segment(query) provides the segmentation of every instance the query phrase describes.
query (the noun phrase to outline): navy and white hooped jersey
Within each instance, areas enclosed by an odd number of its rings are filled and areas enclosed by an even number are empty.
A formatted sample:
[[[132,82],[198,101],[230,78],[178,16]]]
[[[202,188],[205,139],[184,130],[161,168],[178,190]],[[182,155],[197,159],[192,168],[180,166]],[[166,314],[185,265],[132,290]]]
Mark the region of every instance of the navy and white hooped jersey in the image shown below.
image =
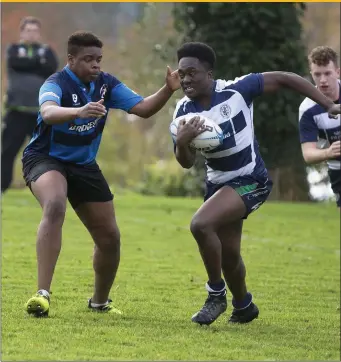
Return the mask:
[[[309,98],[306,98],[301,104],[299,110],[299,125],[300,141],[301,143],[312,142],[321,142],[325,144],[325,146],[329,145],[336,141],[341,140],[340,114],[337,119],[329,118],[327,111],[318,104]],[[340,170],[341,162],[341,158],[339,159],[326,161],[330,170]],[[341,103],[341,83],[340,88],[339,99],[337,103]]]
[[[37,121],[37,125],[34,131],[32,139],[24,151],[24,156],[36,153],[43,153],[60,160],[82,165],[94,163],[100,145],[102,134],[106,121],[108,112],[104,117],[100,118],[76,119],[65,123],[49,125],[44,122],[39,111]],[[48,101],[56,102],[60,107],[81,107],[91,102],[96,102],[103,98],[107,112],[111,108],[120,109],[128,112],[130,109],[143,100],[142,97],[131,90],[116,78],[108,73],[102,72],[95,81],[90,83],[89,91],[86,87],[72,71],[66,66],[63,70],[54,74],[47,79],[40,89],[39,98],[39,106]]]
[[[179,101],[174,112],[173,119],[187,114],[202,115],[209,118],[218,124],[221,128],[224,135],[224,139],[222,145],[211,151],[201,152],[206,159],[207,175],[208,181],[219,184],[233,179],[240,176],[251,175],[257,177],[267,177],[267,171],[260,154],[257,141],[254,134],[253,119],[253,99],[263,93],[264,83],[263,74],[252,74],[237,78],[233,81],[228,81],[219,79],[215,81],[214,90],[212,97],[211,106],[209,110],[204,110],[198,103],[191,100],[186,96]]]

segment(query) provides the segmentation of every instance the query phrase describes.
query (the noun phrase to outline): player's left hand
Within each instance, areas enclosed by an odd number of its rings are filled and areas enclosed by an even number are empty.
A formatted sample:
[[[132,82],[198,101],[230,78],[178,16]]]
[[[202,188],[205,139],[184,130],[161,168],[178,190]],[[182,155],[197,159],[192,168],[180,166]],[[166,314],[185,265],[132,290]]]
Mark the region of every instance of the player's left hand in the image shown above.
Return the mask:
[[[168,65],[167,67],[166,82],[167,86],[170,90],[174,92],[180,88],[180,78],[178,72],[178,70],[172,71],[172,70]]]
[[[334,118],[334,119],[338,118],[338,115],[341,114],[341,105],[339,104],[333,104],[328,110],[329,119],[330,118]]]

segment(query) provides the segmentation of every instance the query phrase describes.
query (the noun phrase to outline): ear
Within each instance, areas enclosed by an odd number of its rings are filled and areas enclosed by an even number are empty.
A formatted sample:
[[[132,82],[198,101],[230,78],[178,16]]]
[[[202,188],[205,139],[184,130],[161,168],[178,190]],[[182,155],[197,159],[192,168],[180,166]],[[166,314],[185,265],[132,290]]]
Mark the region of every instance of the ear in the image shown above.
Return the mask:
[[[336,71],[338,78],[340,78],[340,68],[337,68]]]
[[[213,70],[210,70],[206,73],[208,74],[208,78],[211,79],[213,78]]]
[[[74,56],[70,54],[67,55],[68,63],[71,65],[75,64],[74,63]]]

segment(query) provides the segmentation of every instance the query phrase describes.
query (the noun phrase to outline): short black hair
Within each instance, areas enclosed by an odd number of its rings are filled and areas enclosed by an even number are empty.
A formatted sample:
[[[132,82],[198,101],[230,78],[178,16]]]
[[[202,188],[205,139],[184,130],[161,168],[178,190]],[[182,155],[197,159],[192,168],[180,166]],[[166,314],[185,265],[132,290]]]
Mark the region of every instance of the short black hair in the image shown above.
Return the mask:
[[[193,57],[199,59],[200,62],[206,63],[209,67],[211,69],[213,69],[215,64],[216,59],[216,55],[213,49],[208,45],[204,43],[200,42],[189,42],[185,43],[179,48],[177,52],[178,62],[179,62],[181,58],[188,57]]]
[[[41,30],[41,23],[39,19],[35,17],[31,16],[28,16],[21,19],[19,29],[20,27],[20,31],[23,31],[28,24],[32,24],[37,25]]]
[[[75,55],[78,53],[80,48],[85,47],[95,47],[102,48],[103,44],[101,40],[95,35],[93,33],[89,32],[88,32],[79,31],[74,33],[69,37],[67,46],[67,50],[68,54]]]

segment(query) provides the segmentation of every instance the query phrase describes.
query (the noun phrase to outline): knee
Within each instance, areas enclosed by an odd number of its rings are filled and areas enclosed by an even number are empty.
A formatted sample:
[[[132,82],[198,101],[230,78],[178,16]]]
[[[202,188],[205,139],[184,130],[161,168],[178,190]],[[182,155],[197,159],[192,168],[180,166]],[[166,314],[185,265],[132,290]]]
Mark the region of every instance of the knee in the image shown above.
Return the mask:
[[[61,199],[52,199],[47,202],[43,207],[43,218],[49,222],[55,224],[63,223],[65,217],[66,205],[66,199],[65,201]]]
[[[92,233],[96,246],[103,252],[110,253],[114,253],[116,254],[120,252],[120,232],[118,228],[116,227],[109,227],[105,228],[102,228],[97,230],[93,232]]]
[[[191,222],[190,226],[190,230],[193,235],[195,238],[198,237],[204,236],[208,234],[212,231],[212,226],[206,221],[199,217],[194,216]]]

